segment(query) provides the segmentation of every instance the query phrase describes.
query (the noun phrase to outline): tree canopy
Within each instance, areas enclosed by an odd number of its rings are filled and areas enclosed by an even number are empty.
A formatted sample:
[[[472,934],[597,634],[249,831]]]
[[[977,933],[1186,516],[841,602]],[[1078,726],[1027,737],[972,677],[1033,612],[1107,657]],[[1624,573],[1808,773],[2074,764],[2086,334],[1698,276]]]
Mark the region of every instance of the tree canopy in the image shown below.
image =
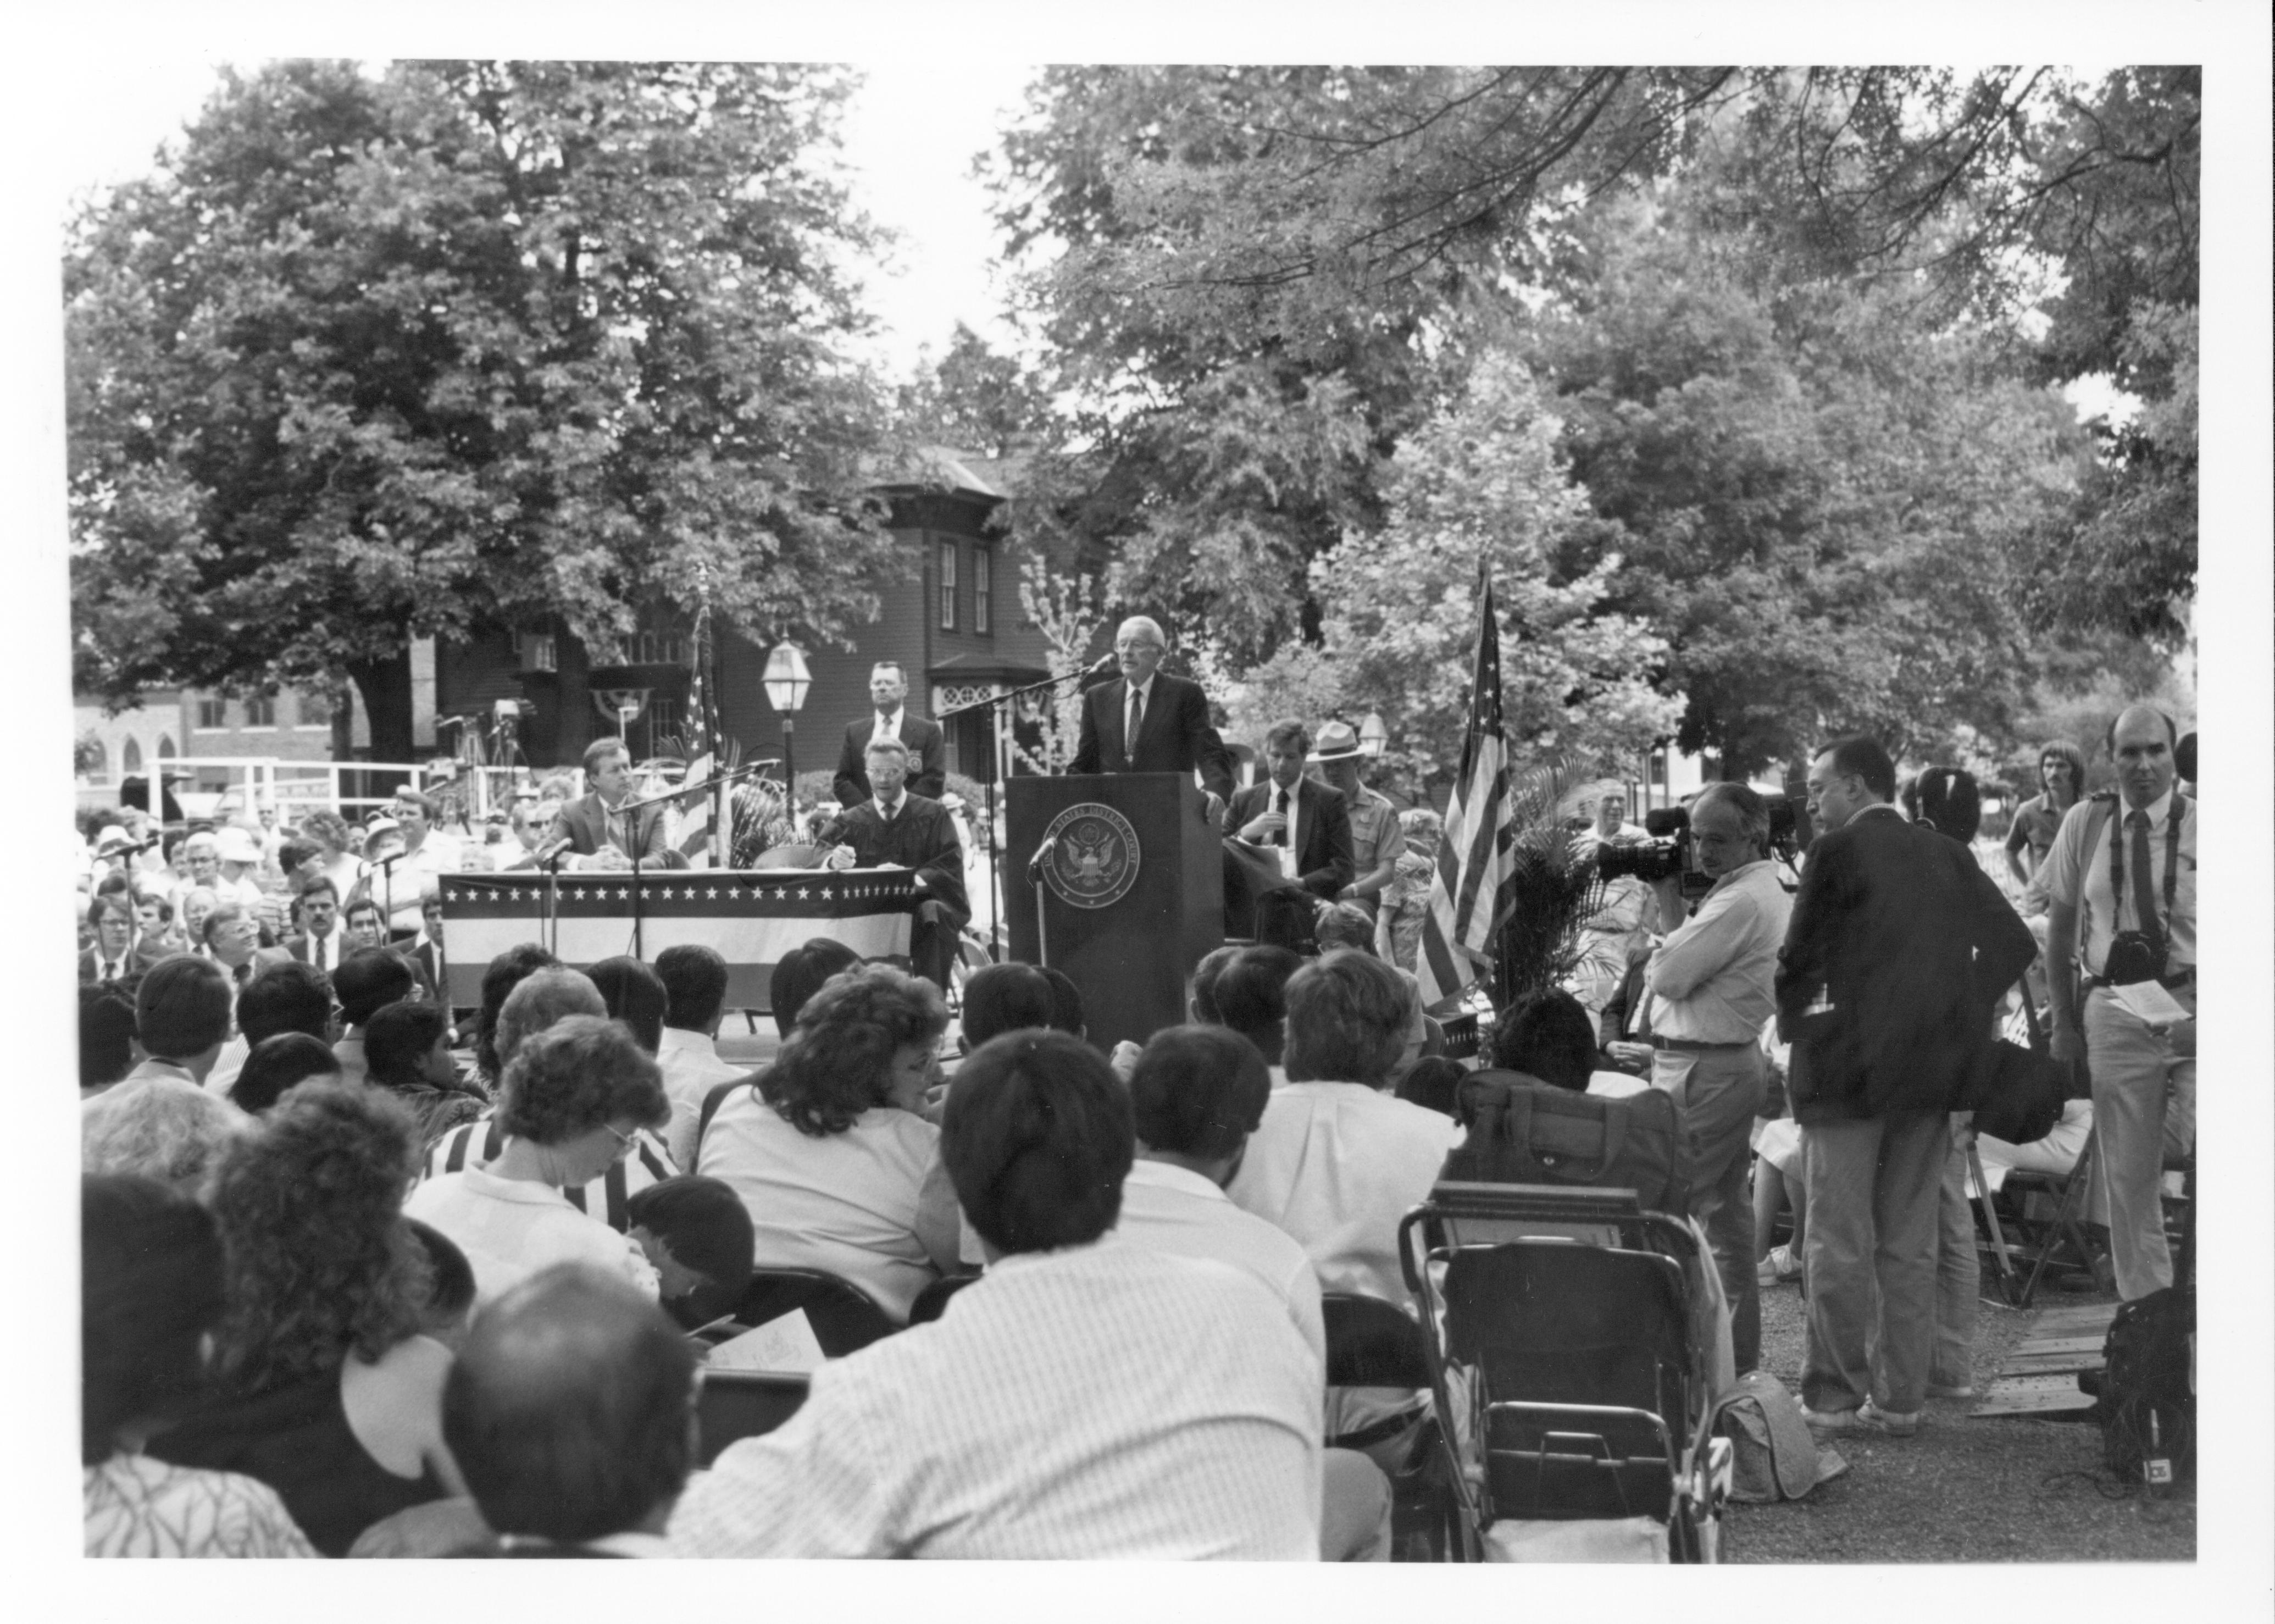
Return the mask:
[[[701,581],[717,612],[762,632],[795,624],[828,633],[869,614],[893,557],[862,485],[884,415],[874,389],[838,349],[865,322],[838,266],[872,236],[821,164],[848,83],[838,72],[761,64],[419,63],[385,67],[299,60],[226,81],[157,173],[90,204],[74,223],[65,267],[74,603],[79,684],[119,702],[156,684],[246,687],[353,677],[372,715],[374,754],[400,760],[410,751],[407,638],[563,620],[591,640],[630,631],[644,607],[693,604]]]

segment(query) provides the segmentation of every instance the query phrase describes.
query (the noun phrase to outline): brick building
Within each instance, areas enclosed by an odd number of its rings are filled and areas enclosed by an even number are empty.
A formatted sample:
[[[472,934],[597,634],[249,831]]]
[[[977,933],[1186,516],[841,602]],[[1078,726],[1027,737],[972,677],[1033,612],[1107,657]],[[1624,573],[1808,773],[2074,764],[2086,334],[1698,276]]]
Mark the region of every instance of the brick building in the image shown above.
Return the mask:
[[[800,774],[835,767],[844,725],[868,712],[868,672],[877,660],[898,660],[908,675],[911,708],[927,716],[1047,676],[1043,638],[1020,616],[1016,586],[1019,561],[1008,537],[988,532],[986,519],[1004,499],[999,464],[958,454],[940,454],[936,481],[881,486],[891,506],[887,529],[912,556],[911,575],[884,591],[877,620],[851,629],[852,652],[817,641],[803,643],[813,682],[796,721],[795,763]],[[686,737],[690,661],[688,617],[669,611],[651,615],[627,645],[601,661],[559,624],[435,648],[432,716],[494,717],[499,700],[527,702],[518,729],[522,756],[534,767],[575,765],[591,739],[621,730],[610,698],[638,691],[642,708],[627,732],[635,755],[661,753]],[[723,733],[740,743],[745,759],[779,754],[783,718],[770,705],[761,682],[769,647],[720,628],[715,705]],[[951,723],[947,742],[949,769],[985,782],[994,767],[988,725],[977,715]]]

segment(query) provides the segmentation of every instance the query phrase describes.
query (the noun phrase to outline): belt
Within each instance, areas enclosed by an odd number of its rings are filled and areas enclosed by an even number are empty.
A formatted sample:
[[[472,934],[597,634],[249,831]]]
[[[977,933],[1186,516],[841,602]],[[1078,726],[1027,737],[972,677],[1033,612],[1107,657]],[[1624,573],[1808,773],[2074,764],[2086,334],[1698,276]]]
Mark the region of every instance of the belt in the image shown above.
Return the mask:
[[[2157,978],[2157,984],[2166,990],[2179,990],[2192,985],[2196,973],[2195,967],[2189,966],[2165,977]],[[2114,985],[2103,976],[2089,976],[2084,984],[2088,990],[2109,987]]]
[[[1651,1040],[1655,1046],[1686,1052],[1703,1053],[1741,1050],[1755,1046],[1754,1040],[1750,1039],[1727,1042],[1708,1042],[1654,1036]]]
[[[1361,1450],[1388,1440],[1417,1424],[1429,1414],[1429,1405],[1424,1404],[1392,1415],[1360,1429],[1324,1440],[1325,1446]]]

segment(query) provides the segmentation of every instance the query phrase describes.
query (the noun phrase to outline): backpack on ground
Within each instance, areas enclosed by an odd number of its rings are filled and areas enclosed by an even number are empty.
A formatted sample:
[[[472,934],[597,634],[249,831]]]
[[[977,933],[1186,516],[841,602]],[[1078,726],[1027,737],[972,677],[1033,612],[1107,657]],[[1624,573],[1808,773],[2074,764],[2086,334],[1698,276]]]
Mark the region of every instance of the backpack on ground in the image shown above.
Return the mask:
[[[2120,1306],[2107,1335],[2093,1417],[2102,1426],[2105,1463],[2122,1481],[2162,1489],[2194,1482],[2196,1465],[2194,1361],[2196,1309],[2193,1284],[2162,1288]]]

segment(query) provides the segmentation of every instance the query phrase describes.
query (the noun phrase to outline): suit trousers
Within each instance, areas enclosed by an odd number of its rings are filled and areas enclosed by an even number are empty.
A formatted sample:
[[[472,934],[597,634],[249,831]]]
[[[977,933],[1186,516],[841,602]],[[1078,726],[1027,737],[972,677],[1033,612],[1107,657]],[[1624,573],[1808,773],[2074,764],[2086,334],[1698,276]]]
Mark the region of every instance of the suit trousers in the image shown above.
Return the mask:
[[[2124,1008],[2108,989],[2097,987],[2087,998],[2083,1024],[2093,1100],[2097,1171],[2106,1201],[2118,1295],[2129,1302],[2173,1283],[2173,1265],[2165,1234],[2161,1196],[2162,1171],[2166,1160],[2192,1151],[2195,1138],[2196,1061],[2173,1056],[2168,1040]],[[2193,1008],[2194,993],[2185,989],[2173,996]]]
[[[1807,1218],[1804,1264],[1807,1291],[1806,1349],[1801,1395],[1805,1407],[1818,1413],[1854,1409],[1869,1397],[1882,1411],[1908,1415],[1922,1409],[1936,1335],[1938,1211],[1951,1138],[1947,1114],[1933,1110],[1808,1124],[1803,1134]]]
[[[1962,1116],[1952,1119],[1949,1149],[1945,1158],[1938,1202],[1939,1242],[1937,1271],[1936,1337],[1927,1379],[1931,1386],[1956,1388],[1971,1386],[1972,1355],[1980,1291],[1980,1261],[1976,1243],[1972,1207],[1966,1192],[1967,1144],[1972,1135]]]
[[[1753,1212],[1748,1187],[1752,1125],[1766,1098],[1766,1061],[1757,1044],[1697,1052],[1660,1047],[1654,1055],[1653,1086],[1672,1093],[1682,1127],[1690,1165],[1689,1211],[1706,1234],[1729,1306],[1735,1372],[1742,1375],[1758,1365],[1760,1334],[1759,1288],[1753,1242]]]

